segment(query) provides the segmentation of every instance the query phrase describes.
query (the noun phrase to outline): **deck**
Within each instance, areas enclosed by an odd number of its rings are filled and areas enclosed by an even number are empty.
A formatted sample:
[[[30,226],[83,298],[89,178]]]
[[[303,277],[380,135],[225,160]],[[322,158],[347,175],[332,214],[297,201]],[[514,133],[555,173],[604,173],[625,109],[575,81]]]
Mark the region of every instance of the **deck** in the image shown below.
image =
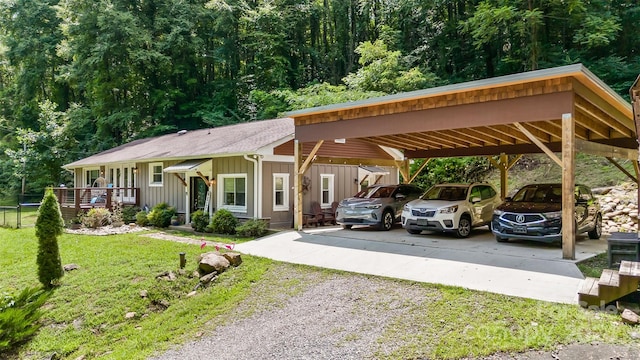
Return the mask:
[[[63,216],[66,220],[74,217],[93,208],[106,208],[111,212],[113,209],[113,205],[118,204],[125,206],[139,206],[140,189],[133,187],[90,187],[78,188],[56,187],[53,190],[58,199]]]

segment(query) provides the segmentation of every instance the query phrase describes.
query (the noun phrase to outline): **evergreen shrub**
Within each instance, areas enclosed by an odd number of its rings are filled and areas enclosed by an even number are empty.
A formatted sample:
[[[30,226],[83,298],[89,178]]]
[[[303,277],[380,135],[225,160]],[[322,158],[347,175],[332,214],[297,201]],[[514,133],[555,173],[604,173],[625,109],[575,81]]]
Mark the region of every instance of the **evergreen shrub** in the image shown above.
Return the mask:
[[[64,223],[59,206],[57,198],[51,188],[46,190],[38,211],[38,215],[35,225],[35,233],[38,240],[38,251],[36,260],[38,267],[38,277],[43,286],[48,289],[56,286],[60,278],[64,275],[58,246],[57,237],[63,233]]]
[[[112,214],[105,208],[92,208],[85,214],[83,216],[81,220],[83,225],[88,228],[97,228],[111,224],[112,218]]]
[[[152,209],[147,216],[150,225],[161,228],[165,228],[171,226],[171,219],[176,213],[175,208],[171,207],[167,203],[163,202],[156,205]]]
[[[0,294],[0,354],[27,340],[39,329],[40,325],[38,322],[42,314],[40,310],[41,306],[45,303],[51,293],[38,288],[25,288],[18,296],[14,296],[7,294]]]
[[[222,234],[234,234],[239,222],[237,218],[229,211],[225,209],[220,209],[215,212],[208,227],[213,233]]]
[[[265,221],[257,219],[250,219],[242,224],[236,228],[237,235],[245,237],[259,237],[263,236],[267,233],[268,229],[267,223]]]
[[[201,210],[198,210],[191,214],[191,225],[193,229],[197,232],[205,232],[207,231],[207,227],[209,224],[209,214],[205,213]]]

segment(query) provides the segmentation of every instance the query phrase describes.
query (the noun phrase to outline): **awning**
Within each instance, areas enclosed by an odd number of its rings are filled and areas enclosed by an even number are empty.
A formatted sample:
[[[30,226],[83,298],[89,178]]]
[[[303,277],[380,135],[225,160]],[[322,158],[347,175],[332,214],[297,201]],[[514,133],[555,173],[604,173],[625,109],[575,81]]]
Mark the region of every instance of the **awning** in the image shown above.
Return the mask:
[[[210,159],[190,159],[192,160],[187,160],[167,167],[162,170],[166,173],[181,173],[202,170],[198,167],[212,160]]]
[[[385,169],[373,166],[364,166],[360,165],[359,168],[373,175],[388,175],[389,173],[389,171],[385,170]]]

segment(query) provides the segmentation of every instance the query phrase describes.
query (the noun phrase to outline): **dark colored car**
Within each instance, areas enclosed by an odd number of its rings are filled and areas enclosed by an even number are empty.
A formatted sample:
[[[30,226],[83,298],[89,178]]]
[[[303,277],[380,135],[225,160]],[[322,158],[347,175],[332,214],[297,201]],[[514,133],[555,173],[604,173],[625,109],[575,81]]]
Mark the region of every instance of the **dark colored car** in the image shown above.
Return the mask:
[[[344,199],[340,202],[336,211],[336,223],[342,225],[345,229],[349,229],[354,225],[369,225],[376,226],[382,230],[390,230],[394,223],[398,222],[404,205],[408,202],[421,196],[423,192],[422,189],[414,185],[406,184],[399,184],[397,185],[373,185],[366,188],[350,198]]]
[[[553,242],[562,242],[562,183],[550,183],[548,184],[533,184],[522,187],[512,198],[507,198],[505,202],[495,209],[492,222],[492,230],[498,242],[504,242],[510,239],[522,239],[552,243]],[[599,239],[602,231],[602,216],[599,203],[589,188],[583,185],[575,185],[575,216],[576,234],[587,232],[590,239]]]

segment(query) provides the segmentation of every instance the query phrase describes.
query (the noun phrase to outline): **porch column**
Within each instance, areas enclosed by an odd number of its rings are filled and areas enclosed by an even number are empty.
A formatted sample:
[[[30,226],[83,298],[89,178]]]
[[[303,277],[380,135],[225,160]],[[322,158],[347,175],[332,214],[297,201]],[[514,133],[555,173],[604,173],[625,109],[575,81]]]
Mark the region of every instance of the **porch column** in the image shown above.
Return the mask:
[[[562,245],[563,259],[575,259],[575,238],[576,234],[575,223],[575,120],[572,113],[562,114],[562,202],[563,206],[562,213]]]
[[[294,191],[295,195],[294,210],[294,229],[298,230],[298,231],[302,230],[303,210],[302,212],[303,204],[302,183],[303,173],[300,172],[300,168],[302,163],[302,145],[297,138],[294,142],[294,167],[295,175]]]

